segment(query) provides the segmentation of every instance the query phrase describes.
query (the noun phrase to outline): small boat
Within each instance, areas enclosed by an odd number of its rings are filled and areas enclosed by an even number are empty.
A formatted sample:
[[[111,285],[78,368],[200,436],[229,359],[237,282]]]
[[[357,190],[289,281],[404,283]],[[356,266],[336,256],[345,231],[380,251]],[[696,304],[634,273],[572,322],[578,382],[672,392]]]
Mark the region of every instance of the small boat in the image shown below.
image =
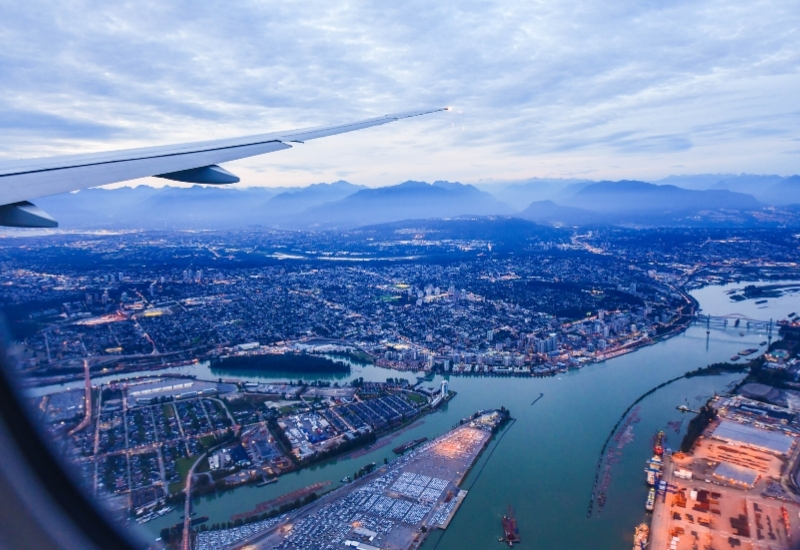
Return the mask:
[[[758,305],[763,304],[768,302],[768,300],[764,299],[760,300],[755,301],[755,304]]]
[[[767,345],[767,341],[761,341],[759,344],[759,346],[762,346]]]
[[[740,331],[739,333],[741,337],[744,337],[745,336],[745,332],[744,331]]]
[[[733,356],[729,359],[732,361],[737,361],[741,359],[741,357],[737,355],[735,356]]]
[[[278,479],[277,477],[272,477],[274,478],[265,479],[255,485],[258,487],[262,487],[265,486],[269,484],[275,483],[279,480]]]

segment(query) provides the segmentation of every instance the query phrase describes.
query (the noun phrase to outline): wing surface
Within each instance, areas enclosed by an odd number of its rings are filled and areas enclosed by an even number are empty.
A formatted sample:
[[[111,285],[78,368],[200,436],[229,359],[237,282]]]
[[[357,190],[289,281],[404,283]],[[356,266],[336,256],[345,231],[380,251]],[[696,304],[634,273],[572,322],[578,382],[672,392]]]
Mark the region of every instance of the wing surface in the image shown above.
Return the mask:
[[[31,227],[54,227],[55,221],[27,201],[45,196],[151,176],[187,182],[217,184],[235,183],[240,179],[216,164],[291,148],[292,144],[373,127],[403,119],[447,110],[447,107],[387,115],[355,122],[235,138],[107,152],[0,162],[0,225],[9,225]],[[44,214],[39,225],[34,224],[38,214]]]

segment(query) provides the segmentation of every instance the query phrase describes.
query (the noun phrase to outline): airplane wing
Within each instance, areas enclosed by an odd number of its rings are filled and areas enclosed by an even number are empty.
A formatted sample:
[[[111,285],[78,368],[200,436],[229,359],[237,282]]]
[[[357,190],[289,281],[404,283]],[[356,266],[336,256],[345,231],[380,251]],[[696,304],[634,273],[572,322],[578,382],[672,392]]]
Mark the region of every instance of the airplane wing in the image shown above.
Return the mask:
[[[395,114],[349,123],[236,138],[107,152],[0,162],[0,225],[22,227],[57,227],[57,221],[28,201],[45,196],[151,176],[184,182],[208,184],[226,184],[239,182],[239,178],[216,164],[291,148],[292,144],[372,127],[407,118],[448,110],[448,107]]]

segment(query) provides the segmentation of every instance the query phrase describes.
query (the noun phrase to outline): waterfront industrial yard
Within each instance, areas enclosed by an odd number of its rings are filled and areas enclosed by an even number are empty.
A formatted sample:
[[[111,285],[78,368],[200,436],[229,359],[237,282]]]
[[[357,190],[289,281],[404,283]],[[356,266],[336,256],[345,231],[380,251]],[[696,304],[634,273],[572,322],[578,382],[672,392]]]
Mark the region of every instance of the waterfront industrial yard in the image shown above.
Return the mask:
[[[287,550],[314,549],[346,544],[364,550],[375,548],[402,550],[419,547],[429,529],[445,529],[466,495],[459,485],[490,439],[494,428],[506,418],[500,411],[488,411],[389,463],[371,474],[338,489],[307,506],[285,516],[282,521],[269,526],[267,530],[229,544],[228,548],[268,549],[279,548]],[[197,548],[205,548],[204,538],[212,536],[218,541],[222,533],[200,533]]]
[[[717,401],[715,406],[720,407],[721,418],[708,426],[689,454],[676,453],[666,460],[663,475],[669,489],[658,496],[652,522],[650,548],[680,550],[740,548],[754,549],[790,550],[800,538],[800,503],[786,488],[790,482],[788,474],[795,470],[800,453],[800,447],[796,443],[796,427],[778,422],[768,429],[769,413],[776,418],[787,412],[777,407],[747,401],[737,397]],[[743,417],[743,411],[751,411],[753,418]]]

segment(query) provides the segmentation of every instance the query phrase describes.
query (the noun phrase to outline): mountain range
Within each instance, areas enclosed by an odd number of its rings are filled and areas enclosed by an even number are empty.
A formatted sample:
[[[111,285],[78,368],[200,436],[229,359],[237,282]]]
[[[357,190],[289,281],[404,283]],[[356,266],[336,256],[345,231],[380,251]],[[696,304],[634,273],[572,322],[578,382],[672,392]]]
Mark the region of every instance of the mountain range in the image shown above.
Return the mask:
[[[230,188],[206,186],[153,188],[146,186],[112,189],[94,189],[39,199],[36,204],[57,219],[63,229],[122,228],[219,229],[254,225],[280,229],[345,229],[410,220],[492,216],[514,216],[545,225],[582,225],[601,224],[647,226],[662,225],[797,225],[800,200],[800,176],[701,175],[697,176],[674,176],[658,182],[535,179],[513,182],[470,185],[456,182],[438,181],[432,183],[409,181],[393,186],[370,188],[342,181],[316,184],[303,188]]]
[[[360,190],[338,201],[327,202],[311,208],[299,216],[295,223],[315,228],[341,228],[383,223],[412,219],[445,218],[468,215],[482,216],[512,214],[514,210],[491,195],[472,186],[449,182],[437,181],[432,184],[415,181],[407,181],[395,186]]]

